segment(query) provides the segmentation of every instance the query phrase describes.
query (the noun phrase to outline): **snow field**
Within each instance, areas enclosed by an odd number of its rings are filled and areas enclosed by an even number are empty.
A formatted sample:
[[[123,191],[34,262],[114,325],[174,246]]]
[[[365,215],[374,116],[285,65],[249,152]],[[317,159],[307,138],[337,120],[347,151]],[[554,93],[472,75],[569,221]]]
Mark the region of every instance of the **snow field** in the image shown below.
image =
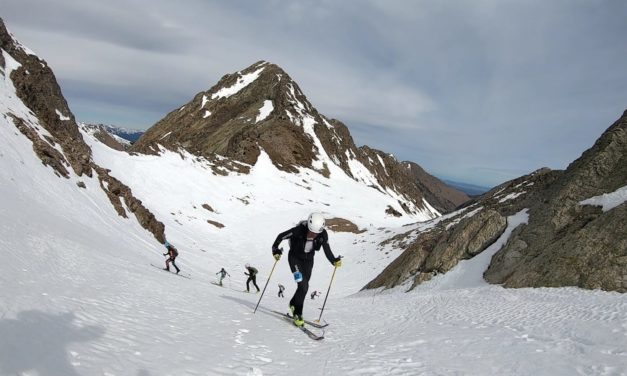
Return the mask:
[[[402,227],[402,220],[382,216],[388,198],[371,189],[361,188],[350,179],[338,177],[331,187],[314,173],[303,172],[300,176],[281,175],[263,157],[249,176],[213,177],[204,163],[173,153],[133,157],[93,144],[94,158],[132,188],[136,196],[166,224],[168,239],[182,251],[177,263],[192,279],[179,278],[149,265],[163,265],[163,247],[132,218],[118,217],[95,178],[59,178],[33,154],[31,143],[5,118],[0,116],[0,248],[4,259],[0,266],[0,375],[457,375],[626,375],[627,371],[627,298],[622,294],[566,288],[509,290],[483,283],[477,277],[487,259],[477,258],[460,263],[455,269],[406,294],[403,286],[392,290],[356,292],[400,253],[392,248],[378,249],[376,244],[393,234],[431,226],[423,224]],[[269,248],[276,235],[315,209],[353,220],[368,231],[361,234],[329,233],[333,252],[347,256],[337,274],[322,318],[330,322],[322,342],[315,342],[267,310],[285,310],[295,287],[284,256],[278,263],[258,312],[252,313],[260,295],[244,293],[243,263],[249,262],[261,270],[257,282],[262,289],[274,261]],[[325,293],[334,269],[321,253],[317,255],[310,287]],[[317,319],[324,298],[305,300],[305,318]],[[212,285],[221,266],[233,276],[224,280],[225,288]],[[508,231],[524,221],[524,212],[509,219]],[[277,297],[277,283],[286,285],[285,300]],[[205,222],[210,218],[226,225],[220,230]],[[202,203],[209,203],[217,213],[201,208]],[[78,180],[85,182],[86,190],[75,185]]]

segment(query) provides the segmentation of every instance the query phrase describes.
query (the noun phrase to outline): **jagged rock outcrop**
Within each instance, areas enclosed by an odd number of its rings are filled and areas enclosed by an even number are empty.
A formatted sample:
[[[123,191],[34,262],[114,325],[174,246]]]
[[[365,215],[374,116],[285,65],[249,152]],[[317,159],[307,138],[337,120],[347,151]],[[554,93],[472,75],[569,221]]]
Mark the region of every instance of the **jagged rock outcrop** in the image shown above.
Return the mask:
[[[464,207],[455,212],[426,224],[427,230],[423,225],[387,240],[382,245],[391,244],[397,248],[404,249],[403,253],[379,275],[363,288],[394,287],[410,280],[410,290],[436,275],[449,271],[461,260],[468,259],[482,252],[502,234],[506,226],[506,217],[515,214],[537,200],[541,192],[557,178],[558,172],[547,169],[541,169],[533,173],[502,184],[488,192],[480,198],[468,201]]]
[[[411,242],[405,251],[376,278],[364,287],[367,288],[392,287],[412,278],[411,289],[421,283],[431,279],[435,275],[447,272],[462,260],[471,258],[480,253],[495,241],[504,232],[506,225],[506,219],[495,210],[489,209],[467,217],[460,215],[451,221],[443,221],[433,228],[421,234],[415,241]],[[391,241],[401,241],[408,236],[412,235],[411,232],[397,237]]]
[[[16,114],[12,116],[21,132],[31,139],[35,153],[42,158],[43,163],[52,167],[58,174],[67,177],[67,171],[61,166],[69,164],[77,175],[85,174],[91,176],[91,150],[84,142],[53,73],[45,61],[29,53],[28,49],[23,46],[12,37],[4,25],[4,21],[0,19],[0,48],[19,64],[11,71],[10,76],[17,95],[39,120],[41,125],[52,135],[43,142],[35,141],[35,136],[28,128],[32,130],[34,126]],[[49,152],[58,143],[64,153]],[[5,72],[7,63],[3,55],[2,67]]]
[[[604,211],[598,206],[586,205],[582,201],[627,187],[627,112],[604,133],[594,145],[564,171],[554,171],[544,168],[496,187],[479,198],[467,202],[463,208],[448,217],[439,219],[427,229],[422,226],[385,241],[404,249],[403,253],[364,288],[393,287],[411,280],[410,289],[440,273],[450,270],[460,260],[472,257],[486,249],[504,230],[506,217],[528,208],[529,222],[514,229],[506,244],[494,255],[484,277],[490,283],[503,284],[507,287],[554,287],[569,286],[627,292],[627,203],[623,202],[610,210]]]
[[[91,158],[91,149],[84,141],[73,115],[69,108],[53,73],[48,64],[18,42],[7,30],[2,19],[0,19],[0,64],[2,79],[9,79],[15,89],[15,94],[28,110],[10,109],[2,114],[14,124],[18,130],[32,142],[34,152],[41,160],[43,164],[52,168],[58,176],[70,178],[70,167],[76,175],[92,177],[95,170],[103,188],[115,209],[121,216],[126,217],[126,213],[119,199],[124,198],[126,205],[136,216],[140,224],[149,231],[161,242],[165,240],[163,224],[156,219],[132,194],[130,188],[108,174],[108,171],[95,164]],[[85,187],[84,182],[77,182],[79,186]],[[1,93],[8,97],[12,93]]]
[[[216,85],[207,91],[198,93],[189,103],[173,111],[147,131],[132,147],[131,152],[157,153],[160,146],[173,150],[183,148],[189,152],[205,157],[213,163],[215,173],[223,173],[224,169],[247,173],[250,166],[255,164],[262,150],[267,153],[276,168],[289,172],[296,172],[302,168],[312,169],[327,177],[331,172],[331,165],[337,166],[349,176],[383,192],[393,192],[402,198],[396,212],[404,213],[429,212],[435,214],[435,210],[424,199],[424,195],[412,171],[389,154],[363,146],[358,148],[354,143],[347,127],[338,120],[326,118],[313,107],[296,83],[278,66],[264,61],[260,61],[241,71],[224,76]],[[452,207],[438,203],[438,208],[446,209]],[[452,201],[459,203],[457,195]],[[217,154],[228,158],[216,158]]]
[[[627,185],[627,110],[597,141],[594,145],[568,167],[555,183],[543,195],[542,199],[530,206],[530,222],[511,236],[509,241],[495,256],[484,276],[490,283],[501,283],[508,287],[571,286],[627,292],[627,203],[622,204],[606,212],[597,206],[582,205],[581,201],[616,190]]]

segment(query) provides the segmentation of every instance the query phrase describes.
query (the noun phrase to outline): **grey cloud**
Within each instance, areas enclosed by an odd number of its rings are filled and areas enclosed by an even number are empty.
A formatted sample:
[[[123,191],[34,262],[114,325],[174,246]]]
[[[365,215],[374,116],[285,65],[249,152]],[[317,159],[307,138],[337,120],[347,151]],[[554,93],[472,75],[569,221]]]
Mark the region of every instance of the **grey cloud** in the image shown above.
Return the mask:
[[[211,87],[220,77],[262,59],[281,65],[299,84],[312,103],[323,113],[347,123],[356,141],[393,153],[400,159],[413,160],[434,174],[481,184],[494,184],[544,166],[563,168],[585,150],[622,112],[627,104],[627,78],[624,73],[627,2],[571,0],[513,2],[491,1],[462,2],[373,0],[369,1],[187,1],[181,5],[163,1],[60,1],[8,0],[0,4],[1,13],[18,38],[51,64],[78,118],[103,116],[124,124],[124,112],[131,122],[147,126],[200,91]]]
[[[94,41],[104,41],[112,44],[145,51],[169,51],[173,53],[185,50],[191,46],[190,41],[191,36],[183,26],[169,23],[166,18],[150,11],[150,4],[141,4],[131,1],[108,0],[104,2],[100,1],[87,1],[61,0],[53,1],[22,0],[7,2],[2,8],[3,16],[12,21],[9,28],[13,26],[43,31],[47,33],[57,33]]]

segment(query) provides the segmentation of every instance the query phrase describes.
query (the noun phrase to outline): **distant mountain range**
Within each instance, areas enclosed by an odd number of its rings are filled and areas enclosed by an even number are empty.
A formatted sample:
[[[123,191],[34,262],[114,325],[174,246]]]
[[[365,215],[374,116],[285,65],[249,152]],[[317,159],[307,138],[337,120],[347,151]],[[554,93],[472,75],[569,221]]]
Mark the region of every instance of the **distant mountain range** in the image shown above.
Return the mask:
[[[98,127],[112,135],[117,136],[127,141],[132,144],[136,142],[144,133],[144,131],[135,130],[131,130],[120,127],[113,125],[105,124],[85,123],[85,125],[92,127]]]
[[[440,179],[448,185],[457,189],[465,193],[470,196],[478,196],[489,191],[491,188],[462,182],[445,179]]]

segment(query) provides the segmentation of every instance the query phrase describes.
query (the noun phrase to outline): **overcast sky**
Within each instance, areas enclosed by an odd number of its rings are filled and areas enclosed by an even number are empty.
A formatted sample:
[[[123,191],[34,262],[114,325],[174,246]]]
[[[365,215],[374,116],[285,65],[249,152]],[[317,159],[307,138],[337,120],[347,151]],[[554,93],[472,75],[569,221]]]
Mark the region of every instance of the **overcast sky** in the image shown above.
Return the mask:
[[[489,187],[545,166],[561,170],[580,155],[627,109],[627,1],[613,0],[378,1],[312,1],[106,0],[1,0],[0,15],[13,35],[50,64],[74,113],[80,121],[108,123],[135,129],[147,129],[172,110],[188,102],[198,92],[209,89],[225,74],[240,70],[261,59],[280,65],[296,81],[314,106],[322,113],[345,122],[358,145],[366,144],[395,155],[400,160],[412,160],[437,176]]]

